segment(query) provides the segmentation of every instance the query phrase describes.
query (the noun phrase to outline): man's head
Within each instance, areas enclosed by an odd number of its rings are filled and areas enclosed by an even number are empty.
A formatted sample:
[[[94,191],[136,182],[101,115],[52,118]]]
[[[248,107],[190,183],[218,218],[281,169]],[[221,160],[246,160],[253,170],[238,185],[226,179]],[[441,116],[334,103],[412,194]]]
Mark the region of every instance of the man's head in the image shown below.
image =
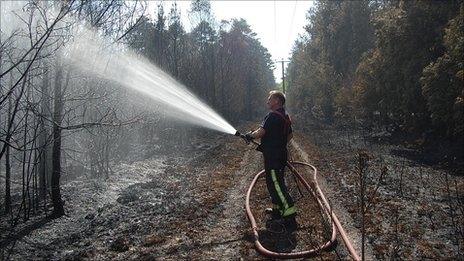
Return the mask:
[[[285,104],[285,96],[282,92],[275,90],[274,90],[269,93],[267,104],[269,109],[271,110],[275,110],[284,106]]]

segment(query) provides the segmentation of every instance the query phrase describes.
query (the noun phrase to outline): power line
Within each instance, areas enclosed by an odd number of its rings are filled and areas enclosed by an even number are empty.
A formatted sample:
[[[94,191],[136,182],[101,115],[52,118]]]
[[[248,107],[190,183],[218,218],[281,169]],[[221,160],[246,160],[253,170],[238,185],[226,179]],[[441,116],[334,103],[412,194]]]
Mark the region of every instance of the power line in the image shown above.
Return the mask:
[[[276,0],[274,0],[273,4],[274,10],[274,41],[276,44],[277,40],[277,28],[276,23],[277,25],[276,10]]]
[[[295,14],[297,3],[298,1],[296,0],[294,6],[292,14],[292,16],[289,30],[288,31],[289,33],[288,38],[289,40],[291,36],[293,31],[293,26]]]

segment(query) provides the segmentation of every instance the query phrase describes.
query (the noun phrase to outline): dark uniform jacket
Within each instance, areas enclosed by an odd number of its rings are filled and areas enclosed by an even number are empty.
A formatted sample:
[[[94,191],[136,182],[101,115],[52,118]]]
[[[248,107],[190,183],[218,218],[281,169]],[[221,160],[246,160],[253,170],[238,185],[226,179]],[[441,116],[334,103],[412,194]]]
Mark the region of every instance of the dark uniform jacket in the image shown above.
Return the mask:
[[[262,123],[261,126],[265,131],[265,135],[261,139],[261,144],[260,149],[263,153],[265,161],[265,168],[276,169],[282,169],[285,167],[287,160],[287,139],[289,134],[292,133],[292,130],[290,118],[286,112],[284,108],[280,108],[275,112],[271,112],[267,114]]]

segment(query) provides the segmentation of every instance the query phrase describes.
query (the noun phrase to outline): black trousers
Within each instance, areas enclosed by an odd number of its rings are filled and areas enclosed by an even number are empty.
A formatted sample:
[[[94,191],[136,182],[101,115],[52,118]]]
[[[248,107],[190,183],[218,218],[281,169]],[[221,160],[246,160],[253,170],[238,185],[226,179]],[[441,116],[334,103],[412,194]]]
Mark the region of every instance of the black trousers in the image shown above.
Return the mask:
[[[287,150],[272,150],[268,151],[263,151],[264,158],[264,162],[266,175],[265,175],[267,187],[273,204],[280,210],[280,214],[284,217],[290,216],[296,213],[296,209],[294,205],[294,202],[288,191],[287,187],[285,183],[285,170],[287,159]]]

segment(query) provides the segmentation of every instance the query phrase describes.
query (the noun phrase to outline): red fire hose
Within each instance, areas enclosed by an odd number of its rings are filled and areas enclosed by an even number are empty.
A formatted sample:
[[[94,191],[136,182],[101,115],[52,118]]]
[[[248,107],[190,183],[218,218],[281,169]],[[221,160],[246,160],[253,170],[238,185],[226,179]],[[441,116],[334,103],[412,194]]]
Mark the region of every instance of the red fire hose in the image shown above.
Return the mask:
[[[336,232],[339,232],[343,242],[351,256],[355,260],[360,260],[359,256],[358,256],[344,230],[335,214],[332,210],[327,200],[317,182],[317,170],[313,165],[302,162],[288,162],[288,166],[290,170],[313,196],[317,201],[320,207],[330,219],[332,223],[332,232],[331,239],[323,244],[315,248],[309,250],[297,252],[285,253],[274,252],[267,249],[260,243],[257,224],[250,207],[250,196],[252,190],[260,176],[266,172],[263,170],[256,175],[250,185],[246,195],[246,202],[245,204],[247,216],[251,224],[254,236],[254,241],[257,251],[265,256],[273,258],[279,258],[283,259],[308,257],[318,255],[320,252],[328,249],[334,245],[336,241]],[[312,168],[314,172],[313,177],[314,181],[313,182],[315,191],[299,172],[295,169],[294,164],[308,166]]]

